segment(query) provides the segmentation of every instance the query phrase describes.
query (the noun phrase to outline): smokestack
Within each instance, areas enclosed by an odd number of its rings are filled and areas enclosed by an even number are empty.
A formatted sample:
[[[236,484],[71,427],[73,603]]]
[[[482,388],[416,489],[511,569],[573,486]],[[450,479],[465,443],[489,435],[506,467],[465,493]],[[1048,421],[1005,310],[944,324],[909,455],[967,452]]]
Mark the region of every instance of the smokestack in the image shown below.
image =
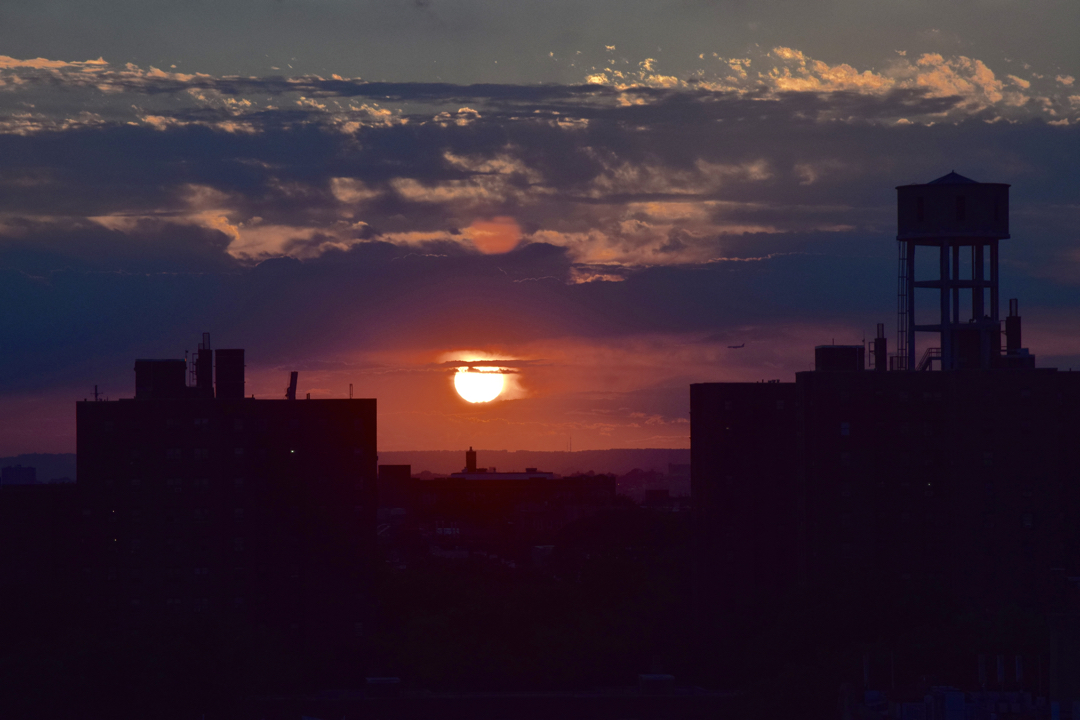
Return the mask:
[[[244,395],[245,376],[244,349],[221,349],[216,352],[216,397],[220,399],[224,398],[233,399],[242,399]]]
[[[874,341],[873,348],[874,366],[876,371],[886,371],[888,368],[888,363],[887,340],[885,336],[884,323],[877,323],[877,335]]]
[[[466,472],[475,473],[477,469],[477,455],[471,446],[466,453]]]
[[[296,392],[298,377],[298,371],[292,371],[290,375],[290,384],[286,391],[286,400],[296,400]]]
[[[1013,354],[1019,351],[1022,343],[1021,336],[1021,318],[1018,312],[1018,299],[1009,299],[1009,314],[1006,319],[1006,326],[1005,330],[1006,338],[1006,354]]]
[[[210,347],[210,338],[209,333],[202,333],[203,340],[199,345],[195,360],[196,380],[196,393],[198,397],[209,398],[214,397],[213,368],[213,352]]]

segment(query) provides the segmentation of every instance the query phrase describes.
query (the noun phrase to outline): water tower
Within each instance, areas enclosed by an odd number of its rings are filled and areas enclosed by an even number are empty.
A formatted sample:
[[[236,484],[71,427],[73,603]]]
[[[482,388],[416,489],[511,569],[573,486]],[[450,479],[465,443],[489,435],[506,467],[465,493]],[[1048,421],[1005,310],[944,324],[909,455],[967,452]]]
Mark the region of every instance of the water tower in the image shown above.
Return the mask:
[[[989,368],[997,364],[1001,349],[999,307],[999,240],[1009,238],[1009,184],[981,183],[951,172],[929,183],[898,186],[899,281],[898,286],[898,351],[896,361],[898,370],[926,370],[937,360],[942,370]],[[915,290],[934,290],[939,294],[940,318],[936,324],[915,324]],[[918,281],[915,276],[916,249],[920,246],[937,249],[937,274]],[[926,347],[917,363],[915,333],[938,333],[940,338],[938,347]],[[962,261],[970,257],[966,273],[961,272]]]

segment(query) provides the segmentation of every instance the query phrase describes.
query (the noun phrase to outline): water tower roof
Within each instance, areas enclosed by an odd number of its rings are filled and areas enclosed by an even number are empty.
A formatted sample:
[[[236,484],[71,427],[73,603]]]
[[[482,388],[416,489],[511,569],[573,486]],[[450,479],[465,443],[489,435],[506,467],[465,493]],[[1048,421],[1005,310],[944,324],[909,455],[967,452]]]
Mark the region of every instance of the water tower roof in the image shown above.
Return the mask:
[[[952,171],[949,173],[926,184],[937,185],[948,185],[971,184],[979,184],[977,181],[967,178]]]

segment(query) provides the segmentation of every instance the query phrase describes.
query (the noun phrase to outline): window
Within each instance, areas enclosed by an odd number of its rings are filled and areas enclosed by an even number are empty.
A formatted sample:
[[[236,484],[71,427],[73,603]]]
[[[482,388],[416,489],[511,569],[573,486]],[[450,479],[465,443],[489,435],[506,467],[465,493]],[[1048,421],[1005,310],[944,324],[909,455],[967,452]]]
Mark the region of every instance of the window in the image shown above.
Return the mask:
[[[847,467],[852,465],[852,457],[850,452],[840,452],[840,465]]]
[[[850,426],[850,422],[845,421],[840,423],[840,435],[845,437],[850,436],[850,432],[851,428]]]
[[[234,431],[242,431],[244,427],[243,420],[241,419],[234,419],[232,425]]]
[[[182,456],[182,451],[177,448],[166,449],[166,455],[167,459],[174,460],[180,459]]]
[[[236,477],[238,478],[234,478],[234,486],[238,488],[243,486],[244,484],[244,478],[240,477]]]
[[[209,510],[205,509],[195,509],[193,512],[193,519],[196,524],[204,524],[208,522],[209,516]]]
[[[234,538],[233,545],[234,551],[238,552],[242,552],[244,549],[244,538]]]
[[[171,478],[166,481],[167,486],[172,492],[177,493],[181,492],[183,483],[182,479],[178,478]]]
[[[208,429],[210,422],[208,418],[194,418],[194,426],[199,429]]]
[[[198,448],[194,450],[193,455],[195,459],[209,459],[209,450],[206,448]]]
[[[209,575],[209,567],[194,567],[194,574],[198,577],[205,577]]]
[[[993,466],[993,452],[985,452],[983,458],[983,466]]]
[[[727,399],[724,403],[724,409],[727,410],[731,410],[733,409],[733,405],[732,401],[728,400]]]
[[[1027,529],[1033,528],[1033,515],[1030,513],[1026,513],[1022,515],[1022,526]]]
[[[776,403],[776,409],[779,410],[784,410],[785,406],[785,401],[783,400],[777,400]]]
[[[105,421],[102,425],[102,430],[105,432],[111,432],[115,430],[115,423],[112,421]]]
[[[235,508],[234,511],[234,518],[237,520],[244,520],[244,508]]]
[[[139,487],[141,484],[141,479],[139,478],[132,478],[130,481],[131,486],[135,487]]]
[[[234,457],[243,457],[244,453],[244,449],[241,447],[237,447],[235,448],[234,449]]]
[[[197,488],[205,488],[209,486],[209,478],[203,477],[193,479],[192,485]]]

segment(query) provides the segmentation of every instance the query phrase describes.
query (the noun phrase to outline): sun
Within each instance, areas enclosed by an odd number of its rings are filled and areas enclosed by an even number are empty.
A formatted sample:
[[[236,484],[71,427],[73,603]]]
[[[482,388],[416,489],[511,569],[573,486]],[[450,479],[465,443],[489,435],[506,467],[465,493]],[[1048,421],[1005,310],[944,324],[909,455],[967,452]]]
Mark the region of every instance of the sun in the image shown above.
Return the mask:
[[[472,368],[465,367],[459,368],[454,378],[455,389],[462,398],[471,403],[482,403],[491,401],[498,397],[504,388],[504,375],[496,368]]]

